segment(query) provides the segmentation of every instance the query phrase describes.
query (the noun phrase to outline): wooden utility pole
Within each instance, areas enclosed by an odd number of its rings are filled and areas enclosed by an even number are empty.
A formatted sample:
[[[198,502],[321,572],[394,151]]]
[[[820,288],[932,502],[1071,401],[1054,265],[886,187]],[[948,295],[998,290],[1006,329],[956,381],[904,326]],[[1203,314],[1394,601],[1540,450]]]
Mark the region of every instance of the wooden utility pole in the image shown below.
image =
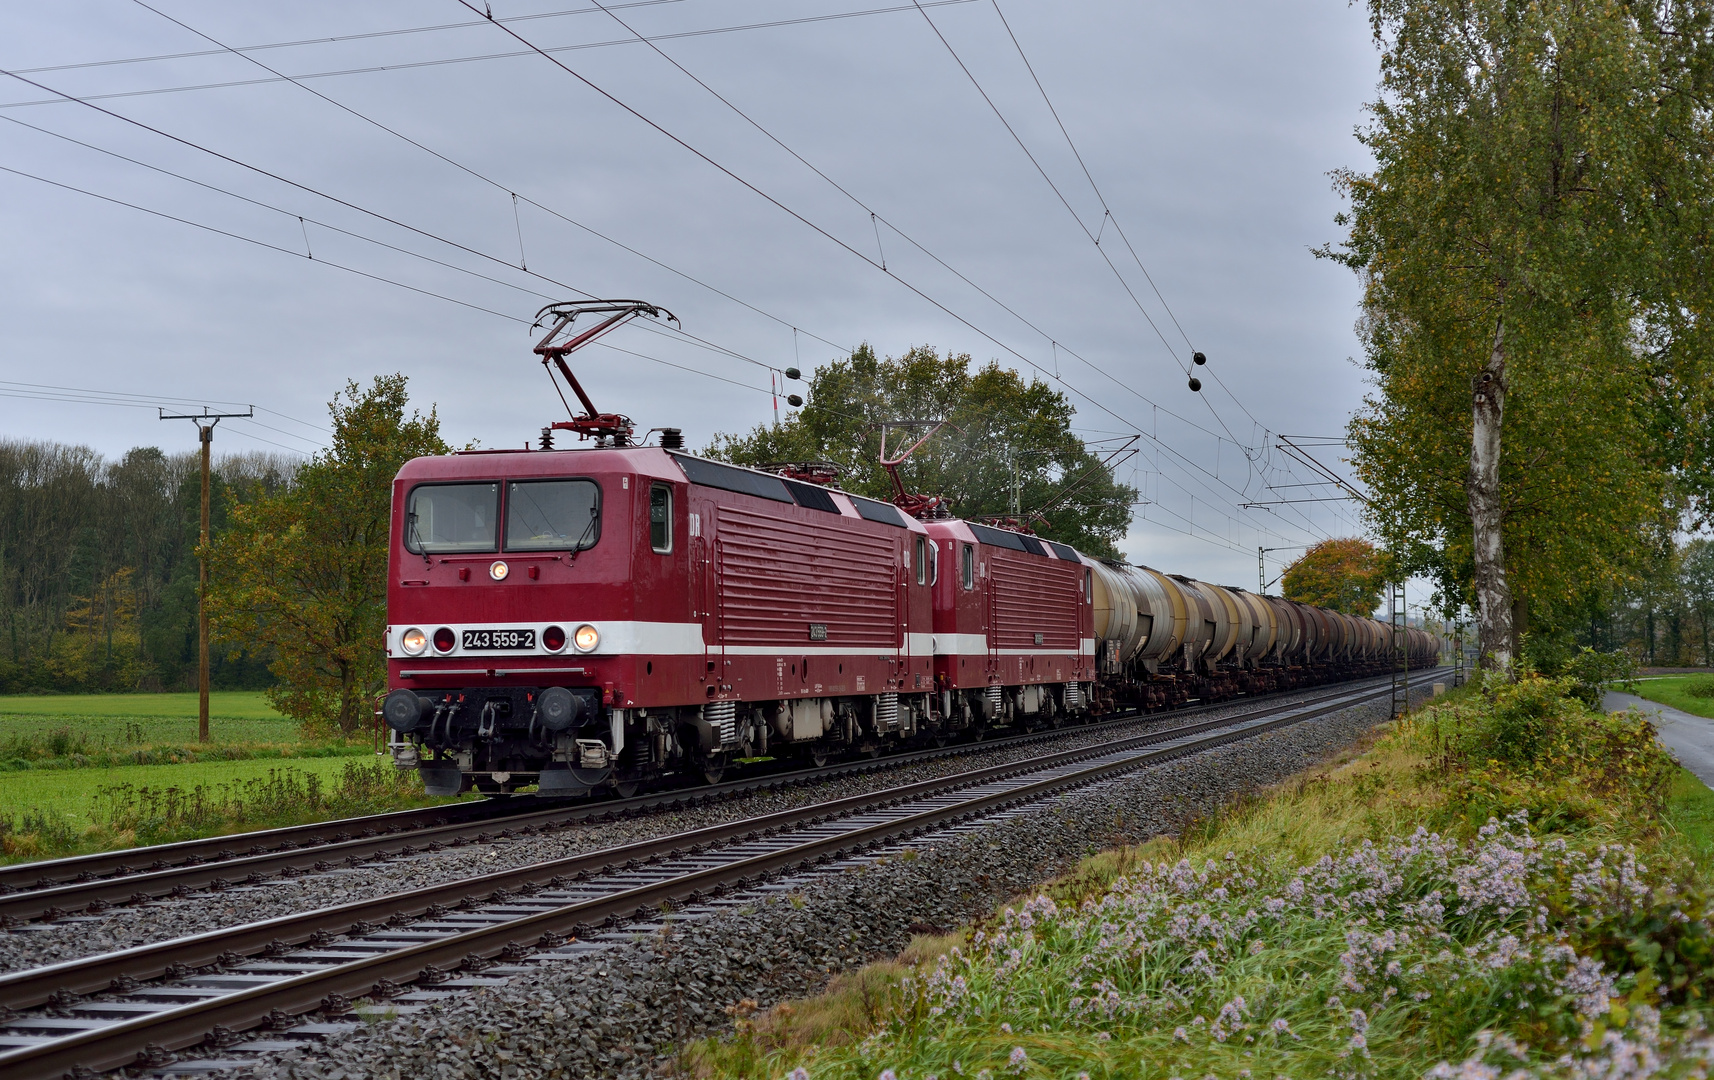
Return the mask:
[[[205,408],[201,414],[165,414],[163,409],[158,417],[163,420],[191,419],[198,428],[201,460],[200,548],[205,550],[210,540],[210,472],[213,429],[222,418],[253,418],[253,407],[244,414],[212,414]],[[199,696],[198,737],[200,742],[209,742],[210,736],[209,638],[206,605],[208,570],[206,559],[199,556],[198,623],[198,682]]]

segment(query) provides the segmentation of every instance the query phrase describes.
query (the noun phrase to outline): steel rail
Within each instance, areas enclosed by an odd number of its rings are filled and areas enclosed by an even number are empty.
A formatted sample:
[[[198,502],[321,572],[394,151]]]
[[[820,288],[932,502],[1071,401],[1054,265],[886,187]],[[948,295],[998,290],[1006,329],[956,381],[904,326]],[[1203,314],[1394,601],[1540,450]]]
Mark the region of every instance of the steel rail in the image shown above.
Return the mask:
[[[329,838],[311,846],[276,847],[212,861],[197,859],[177,865],[102,878],[87,870],[78,880],[0,893],[0,928],[33,919],[50,919],[89,908],[101,912],[111,905],[140,903],[200,889],[259,883],[280,872],[333,869],[337,860],[353,865],[384,855],[408,856],[440,846],[495,840],[489,829],[500,828],[499,838],[507,839],[614,815],[699,805],[753,791],[791,786],[900,767],[925,760],[1008,748],[1094,732],[1157,717],[1183,716],[1232,706],[1230,701],[1165,712],[1130,714],[1092,723],[826,766],[822,768],[763,774],[711,787],[654,793],[623,800],[571,804],[539,800],[510,811],[502,809],[472,819],[420,825],[406,831],[385,832],[372,827],[397,815],[350,819],[326,824]],[[132,862],[156,849],[144,848],[106,854],[112,864],[122,865],[113,856],[129,856]],[[1370,681],[1366,678],[1326,688],[1325,696],[1334,696]],[[1286,691],[1253,700],[1268,701],[1306,691]],[[208,840],[226,846],[243,835]],[[350,830],[365,825],[367,835],[350,836]]]
[[[77,1068],[109,1069],[132,1064],[138,1057],[199,1044],[218,1029],[232,1033],[254,1027],[278,1012],[292,1015],[335,1006],[355,996],[396,994],[400,983],[435,980],[461,964],[502,954],[526,955],[532,945],[562,944],[565,934],[585,933],[590,923],[656,915],[675,902],[757,883],[788,868],[830,860],[838,853],[864,849],[1101,780],[1129,771],[1249,738],[1373,699],[1390,692],[1389,688],[1355,690],[1335,700],[1271,710],[1281,715],[1257,723],[1227,718],[1083,748],[1033,762],[1012,763],[774,815],[546,863],[463,884],[483,883],[528,871],[565,873],[568,864],[579,860],[605,866],[626,853],[634,860],[652,844],[655,854],[711,842],[844,816],[1012,776],[1027,775],[1092,757],[1109,758],[1082,769],[965,799],[707,868],[425,942],[38,1044],[0,1054],[0,1075],[25,1080],[60,1076]],[[75,967],[93,968],[111,958],[97,957],[8,976],[0,986],[21,990],[25,981],[51,978],[65,979]],[[165,947],[193,942],[206,949],[226,931],[110,955],[115,957],[155,950],[154,962]],[[1144,742],[1189,739],[1153,751],[1140,748]],[[391,898],[395,904],[406,895],[416,904],[427,889]],[[280,920],[236,929],[251,934]],[[341,908],[291,918],[326,917]],[[1190,736],[1210,728],[1226,728],[1196,739]],[[27,995],[6,993],[5,1000],[23,1000]]]
[[[735,822],[724,823],[411,890],[189,936],[0,976],[0,1007],[19,1009],[41,1004],[59,990],[82,994],[103,990],[121,976],[139,980],[157,977],[175,966],[191,968],[302,943],[320,933],[345,933],[351,926],[422,914],[435,905],[449,906],[565,876],[584,874],[677,851],[858,813],[884,802],[924,797],[1107,754],[1241,724],[1294,707],[1342,708],[1372,691],[1347,688],[1337,701],[1292,702],[1248,713],[1134,735],[1026,761],[1005,763]]]

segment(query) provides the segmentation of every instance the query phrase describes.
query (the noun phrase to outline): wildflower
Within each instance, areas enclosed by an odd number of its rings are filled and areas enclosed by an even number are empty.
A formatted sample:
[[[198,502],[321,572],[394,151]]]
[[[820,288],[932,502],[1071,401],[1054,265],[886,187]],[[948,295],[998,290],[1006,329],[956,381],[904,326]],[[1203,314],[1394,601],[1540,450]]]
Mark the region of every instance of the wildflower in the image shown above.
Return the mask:
[[[788,1080],[809,1080],[809,1072],[804,1068],[799,1066],[790,1073]]]
[[[890,1069],[884,1069],[878,1076],[877,1080],[898,1080],[893,1070],[889,1068]]]
[[[1105,1042],[1110,1040],[1112,1036],[1109,1032],[1098,1032],[1096,1036],[1097,1041]]]
[[[1189,1043],[1190,1039],[1186,1030],[1183,1026],[1179,1026],[1174,1029],[1173,1038],[1174,1042],[1182,1042]]]
[[[1008,1066],[1012,1071],[1021,1073],[1027,1066],[1028,1061],[1026,1051],[1020,1046],[1016,1046],[1011,1050],[1008,1060]]]
[[[1003,1022],[1000,1026],[1001,1030],[1006,1033],[1012,1033],[1012,1028],[1009,1022]]]

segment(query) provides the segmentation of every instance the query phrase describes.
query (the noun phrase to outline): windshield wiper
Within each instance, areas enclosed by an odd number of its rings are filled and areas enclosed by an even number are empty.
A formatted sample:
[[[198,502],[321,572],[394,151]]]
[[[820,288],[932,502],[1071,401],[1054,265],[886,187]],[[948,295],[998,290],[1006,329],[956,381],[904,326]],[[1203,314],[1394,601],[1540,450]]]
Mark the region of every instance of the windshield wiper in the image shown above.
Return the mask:
[[[426,546],[423,541],[417,527],[418,515],[414,512],[409,512],[407,517],[409,532],[409,539],[416,543],[418,547],[418,553],[422,555],[426,566],[432,567],[432,560],[426,550]]]
[[[577,555],[583,548],[583,544],[597,524],[599,519],[599,508],[592,506],[590,512],[590,520],[583,533],[575,544],[568,557],[568,563],[574,563]]]

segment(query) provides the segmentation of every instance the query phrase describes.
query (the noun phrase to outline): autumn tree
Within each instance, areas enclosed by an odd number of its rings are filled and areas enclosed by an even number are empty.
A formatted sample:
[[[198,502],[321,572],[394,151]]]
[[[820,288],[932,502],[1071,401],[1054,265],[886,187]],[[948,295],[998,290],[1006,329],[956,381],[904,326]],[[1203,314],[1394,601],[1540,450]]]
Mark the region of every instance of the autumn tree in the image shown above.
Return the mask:
[[[1375,157],[1374,171],[1334,174],[1351,205],[1344,245],[1320,252],[1358,270],[1365,289],[1362,335],[1376,390],[1350,425],[1357,470],[1372,490],[1372,523],[1412,571],[1436,575],[1445,596],[1474,601],[1484,665],[1510,668],[1530,607],[1546,613],[1622,576],[1641,532],[1705,471],[1695,452],[1706,440],[1709,291],[1709,5],[1608,0],[1368,0],[1373,31],[1382,50],[1380,95],[1359,138]]]
[[[272,649],[271,669],[279,683],[267,693],[281,713],[310,724],[331,724],[346,732],[356,730],[368,714],[371,697],[385,685],[383,644],[392,481],[402,465],[413,457],[447,453],[435,411],[408,414],[405,376],[378,376],[368,389],[353,381],[330,404],[333,445],[300,469],[287,489],[232,509],[229,528],[211,543],[209,613],[217,637],[246,649]]]
[[[1286,569],[1281,580],[1282,594],[1288,599],[1329,608],[1353,616],[1372,617],[1380,603],[1388,577],[1382,556],[1371,544],[1360,538],[1327,539],[1314,545]]]
[[[806,406],[778,427],[762,425],[744,435],[718,435],[707,453],[725,460],[752,465],[815,460],[831,462],[841,469],[841,488],[882,500],[894,497],[892,483],[879,463],[881,421],[931,418],[950,422],[901,467],[901,478],[912,492],[945,496],[952,512],[965,517],[1010,516],[1014,505],[1040,535],[1069,544],[1092,555],[1113,556],[1130,522],[1135,490],[1116,481],[1110,468],[1069,429],[1074,410],[1062,393],[994,363],[976,367],[968,354],[940,354],[925,345],[896,358],[880,358],[865,344],[846,359],[828,363],[814,372]],[[900,442],[896,431],[887,441],[890,454]]]

